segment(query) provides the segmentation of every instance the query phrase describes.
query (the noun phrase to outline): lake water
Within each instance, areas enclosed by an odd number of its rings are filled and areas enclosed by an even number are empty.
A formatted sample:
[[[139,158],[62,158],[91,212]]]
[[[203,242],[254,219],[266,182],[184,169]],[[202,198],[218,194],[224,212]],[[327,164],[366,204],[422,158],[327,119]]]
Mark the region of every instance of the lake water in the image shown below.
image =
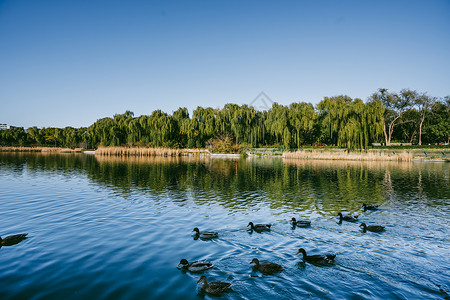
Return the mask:
[[[29,232],[29,238],[16,245],[0,248],[0,299],[185,299],[214,298],[200,293],[199,274],[189,274],[176,268],[181,259],[211,261],[215,267],[204,273],[208,280],[233,282],[233,291],[221,296],[228,299],[449,299],[450,289],[450,163],[370,163],[335,161],[285,161],[277,159],[224,160],[220,159],[166,158],[129,159],[97,157],[90,155],[68,155],[0,153],[0,236]],[[300,246],[310,254],[335,253],[336,265],[324,267],[301,263],[301,256],[296,254]],[[359,215],[360,222],[386,226],[383,233],[361,232],[357,223],[338,223],[338,211]],[[254,257],[284,265],[285,270],[275,275],[266,275],[253,271],[249,263]],[[219,232],[219,238],[211,241],[195,240],[192,234],[193,227]],[[250,233],[245,227],[250,221],[257,223],[272,223],[272,232]],[[292,228],[289,221],[292,217],[312,220],[311,228]],[[379,211],[361,212],[362,203],[380,206]]]

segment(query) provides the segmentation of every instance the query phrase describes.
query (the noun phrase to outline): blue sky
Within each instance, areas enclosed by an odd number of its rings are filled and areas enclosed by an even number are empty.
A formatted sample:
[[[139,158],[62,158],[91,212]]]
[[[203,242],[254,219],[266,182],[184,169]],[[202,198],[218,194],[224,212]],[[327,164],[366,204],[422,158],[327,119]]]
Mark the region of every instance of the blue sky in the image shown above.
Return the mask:
[[[98,119],[131,110],[137,116],[151,114],[156,108],[171,113],[179,107],[187,107],[191,113],[198,106],[223,107],[225,103],[250,104],[262,90],[274,101],[284,105],[294,102],[310,102],[316,105],[323,97],[344,94],[365,100],[381,86],[395,92],[407,87],[439,98],[450,94],[450,0],[412,1],[158,1],[18,0],[0,1],[0,122],[27,128],[33,126],[43,127],[88,126]]]

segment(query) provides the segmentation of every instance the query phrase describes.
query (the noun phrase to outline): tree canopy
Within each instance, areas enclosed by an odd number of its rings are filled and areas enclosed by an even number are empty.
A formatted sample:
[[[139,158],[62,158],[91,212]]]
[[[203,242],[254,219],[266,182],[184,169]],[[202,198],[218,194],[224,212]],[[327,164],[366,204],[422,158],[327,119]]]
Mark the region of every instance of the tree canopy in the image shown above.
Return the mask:
[[[311,103],[295,102],[287,106],[275,103],[267,111],[260,111],[249,105],[226,104],[222,109],[207,107],[197,107],[190,116],[187,108],[180,108],[170,114],[157,109],[150,114],[137,117],[131,111],[99,119],[88,127],[42,128],[32,127],[25,129],[20,127],[0,130],[0,145],[9,146],[46,146],[96,148],[100,145],[105,146],[120,146],[118,145],[181,148],[200,148],[211,143],[211,139],[221,139],[227,143],[241,144],[251,147],[273,146],[287,149],[316,144],[334,145],[350,149],[358,148],[363,149],[375,142],[384,142],[387,146],[393,141],[403,142],[430,143],[449,142],[450,130],[450,119],[449,115],[450,96],[440,99],[408,89],[395,93],[390,92],[386,89],[380,89],[369,97],[365,104],[360,98],[353,99],[346,95],[326,97],[314,107]]]

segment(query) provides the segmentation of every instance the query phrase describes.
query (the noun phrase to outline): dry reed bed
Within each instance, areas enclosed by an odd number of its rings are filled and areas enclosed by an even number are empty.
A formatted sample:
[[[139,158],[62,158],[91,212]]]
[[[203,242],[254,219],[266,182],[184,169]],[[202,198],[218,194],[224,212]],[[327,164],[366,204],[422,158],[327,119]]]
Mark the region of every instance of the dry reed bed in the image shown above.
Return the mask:
[[[178,156],[182,153],[180,149],[162,148],[155,148],[133,147],[134,148],[128,147],[99,147],[95,152],[96,155],[122,156]]]
[[[354,169],[358,169],[362,168],[374,171],[380,171],[384,172],[392,168],[396,170],[400,170],[404,172],[411,172],[416,169],[420,168],[420,165],[407,162],[372,160],[335,160],[313,159],[283,159],[283,164],[290,165],[302,168],[312,168],[315,170],[329,169],[331,165],[332,167],[338,169],[346,169],[350,168]],[[438,164],[433,165],[438,167]]]
[[[168,157],[160,156],[129,156],[101,155],[96,155],[95,158],[98,162],[103,163],[113,163],[136,164],[169,164],[181,162],[200,162],[204,163],[209,159],[204,156],[188,156],[184,155],[178,156],[166,156]]]
[[[367,153],[363,152],[358,153],[356,152],[351,152],[349,153],[345,151],[333,152],[325,151],[321,151],[323,152],[304,150],[306,151],[284,152],[282,157],[286,159],[308,159],[331,160],[335,160],[376,161],[412,161],[413,157],[412,153],[404,151],[393,153],[376,151],[372,151]]]
[[[70,149],[70,148],[50,147],[0,147],[0,151],[9,152],[54,152],[65,153],[80,152],[83,150],[80,148]]]

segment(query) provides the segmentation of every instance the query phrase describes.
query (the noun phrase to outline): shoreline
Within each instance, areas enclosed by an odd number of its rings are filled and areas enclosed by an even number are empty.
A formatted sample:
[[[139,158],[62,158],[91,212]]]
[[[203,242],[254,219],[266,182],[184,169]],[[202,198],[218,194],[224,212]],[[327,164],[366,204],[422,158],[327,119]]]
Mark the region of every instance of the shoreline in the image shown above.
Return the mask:
[[[295,151],[286,151],[279,154],[271,153],[265,151],[260,153],[256,152],[250,152],[247,157],[251,158],[258,157],[283,158],[289,160],[327,160],[372,161],[388,161],[415,162],[419,161],[426,162],[450,162],[450,153],[447,154],[447,149],[432,149],[407,149],[403,150],[389,149],[372,149],[364,151],[347,152],[345,149],[302,149]],[[125,157],[140,156],[158,156],[165,157],[170,156],[174,157],[183,156],[198,156],[225,159],[238,159],[246,156],[240,154],[220,153],[212,153],[207,149],[175,149],[169,148],[121,147],[100,147],[97,149],[89,149],[75,148],[75,149],[55,147],[0,147],[0,152],[21,152],[44,153],[56,153],[69,154],[82,153],[87,155],[106,156],[121,156]]]

